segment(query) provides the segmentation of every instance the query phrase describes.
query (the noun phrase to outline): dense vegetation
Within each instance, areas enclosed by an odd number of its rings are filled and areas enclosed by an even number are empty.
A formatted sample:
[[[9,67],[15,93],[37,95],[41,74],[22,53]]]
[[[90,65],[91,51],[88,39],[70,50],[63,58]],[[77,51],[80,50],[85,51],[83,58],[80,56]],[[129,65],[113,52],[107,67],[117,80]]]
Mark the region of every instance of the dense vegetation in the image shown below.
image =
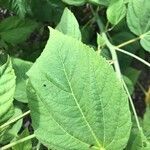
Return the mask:
[[[150,0],[45,0],[0,0],[0,150],[12,149],[13,150],[43,150],[47,149],[52,150],[134,150],[150,150],[150,96],[149,81],[142,77],[143,69],[138,69],[139,64],[148,71],[150,68],[150,63],[148,62],[150,50]],[[141,110],[135,107],[133,102],[132,95],[139,95],[134,91],[137,85],[144,94],[144,96],[142,100],[146,107]],[[139,76],[144,82],[146,88],[140,83]],[[136,99],[134,100],[137,106]]]

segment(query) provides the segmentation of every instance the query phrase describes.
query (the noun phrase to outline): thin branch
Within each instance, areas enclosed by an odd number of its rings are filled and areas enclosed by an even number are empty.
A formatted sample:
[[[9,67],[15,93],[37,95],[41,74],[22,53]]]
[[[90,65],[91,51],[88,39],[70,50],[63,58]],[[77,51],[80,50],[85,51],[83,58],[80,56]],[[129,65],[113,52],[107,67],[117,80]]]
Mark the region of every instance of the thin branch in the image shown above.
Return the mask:
[[[6,150],[16,145],[24,142],[31,139],[35,138],[35,134],[31,134],[33,135],[30,135],[17,141],[15,141],[11,143],[0,148],[0,150]]]
[[[126,92],[128,96],[130,104],[132,108],[133,113],[136,121],[137,126],[140,132],[142,132],[142,129],[140,125],[136,111],[134,106],[133,101],[131,97],[127,86],[125,82],[124,81],[123,79],[122,81],[123,85]]]
[[[29,114],[30,114],[30,110],[17,117],[7,122],[0,126],[0,130],[1,130],[13,123],[24,117]]]
[[[134,54],[131,53],[119,48],[114,46],[114,48],[118,51],[130,56],[136,59],[144,64],[149,67],[150,67],[150,63],[139,57]]]
[[[101,20],[98,15],[98,13],[94,11],[92,7],[91,6],[91,10],[97,22],[99,28],[102,33],[102,37],[103,37],[106,43],[106,44],[110,51],[112,56],[112,58],[114,62],[115,69],[118,79],[121,81],[122,76],[121,75],[120,66],[119,68],[118,58],[115,50],[114,47],[109,41],[105,32],[104,33],[104,29],[105,31],[104,26]]]
[[[141,37],[137,37],[137,38],[132,39],[125,42],[115,47],[120,48],[130,44],[135,42],[141,39]]]

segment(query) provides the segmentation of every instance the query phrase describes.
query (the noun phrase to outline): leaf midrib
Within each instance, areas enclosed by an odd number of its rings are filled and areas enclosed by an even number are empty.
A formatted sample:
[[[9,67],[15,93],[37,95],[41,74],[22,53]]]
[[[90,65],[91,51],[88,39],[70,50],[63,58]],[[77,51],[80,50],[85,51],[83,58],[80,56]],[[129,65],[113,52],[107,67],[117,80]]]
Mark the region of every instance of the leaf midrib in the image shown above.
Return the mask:
[[[65,65],[62,60],[63,60],[61,54],[60,56],[60,51],[61,50],[57,49],[58,50],[58,54],[60,58],[61,64],[62,64],[64,73],[69,86],[71,92],[71,96],[72,95],[79,110],[82,116],[84,121],[86,122],[87,126],[88,127],[90,131],[98,146],[100,149],[102,147],[98,140],[98,139],[96,135],[91,127],[84,114],[83,111],[80,106],[76,97],[72,88],[71,82],[70,82],[67,74]],[[61,49],[63,46],[62,44]]]

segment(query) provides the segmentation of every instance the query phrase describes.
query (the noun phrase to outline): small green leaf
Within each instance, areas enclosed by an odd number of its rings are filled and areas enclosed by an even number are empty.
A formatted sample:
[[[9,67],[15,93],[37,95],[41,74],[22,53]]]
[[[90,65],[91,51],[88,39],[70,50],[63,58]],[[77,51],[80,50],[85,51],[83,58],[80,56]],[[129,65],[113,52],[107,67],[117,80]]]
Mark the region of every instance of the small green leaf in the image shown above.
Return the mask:
[[[146,136],[147,135],[148,135],[150,140],[150,107],[148,106],[147,105],[146,111],[144,115],[143,122],[142,126]]]
[[[118,24],[125,16],[126,14],[126,7],[123,0],[111,0],[110,4],[107,10],[107,17],[110,23],[114,25]]]
[[[97,43],[99,48],[102,47],[106,46],[105,45],[105,41],[102,36],[102,35],[97,33]]]
[[[38,25],[35,21],[27,19],[23,19],[25,20],[19,18],[19,17],[14,16],[3,20],[4,21],[0,22],[0,35],[3,40],[9,43],[13,44],[17,44],[25,41],[29,36],[35,29]]]
[[[18,136],[18,133],[21,128],[22,124],[22,121],[24,120],[21,119],[19,120],[13,124],[12,124],[5,129],[4,130],[3,132],[0,132],[0,144],[5,144],[9,142],[14,138]],[[8,121],[12,120],[22,114],[22,112],[19,108],[15,107],[15,112],[14,114]]]
[[[149,52],[150,52],[150,31],[148,32],[142,36],[141,35],[141,39],[140,42],[143,48]]]
[[[26,91],[26,86],[27,78],[28,78],[26,74],[26,73],[30,68],[32,65],[32,63],[27,61],[22,60],[17,58],[13,58],[12,60],[12,64],[15,72],[16,78],[17,76],[16,81],[16,87],[15,94],[14,98],[19,101],[24,103],[28,103],[28,101]]]
[[[13,98],[15,90],[15,78],[16,78],[14,73],[14,69],[13,71],[12,66],[10,58],[7,56],[5,56],[1,54],[0,57],[0,125],[4,122],[8,120],[13,114]]]
[[[79,27],[79,25],[73,13],[67,8],[66,7],[61,18],[61,20],[57,27],[55,28],[58,30],[63,33],[73,37],[79,40],[81,40],[81,33]]]
[[[101,149],[113,150],[122,149],[126,146],[129,136],[131,125],[131,120],[127,97],[120,82],[119,82],[113,69],[104,58],[96,54],[93,49],[85,45],[80,41],[66,35],[64,35],[58,31],[50,28],[50,38],[42,54],[36,61],[28,72],[29,80],[27,90],[29,101],[29,105],[31,112],[31,116],[36,137],[45,145],[52,149],[63,150],[74,149],[87,150],[91,148],[92,150]]]
[[[149,8],[150,4],[150,1],[148,0],[131,0],[128,5],[127,20],[128,26],[133,33],[140,37],[141,37],[141,44],[145,50],[150,51],[150,21],[149,23],[150,17],[150,6]]]

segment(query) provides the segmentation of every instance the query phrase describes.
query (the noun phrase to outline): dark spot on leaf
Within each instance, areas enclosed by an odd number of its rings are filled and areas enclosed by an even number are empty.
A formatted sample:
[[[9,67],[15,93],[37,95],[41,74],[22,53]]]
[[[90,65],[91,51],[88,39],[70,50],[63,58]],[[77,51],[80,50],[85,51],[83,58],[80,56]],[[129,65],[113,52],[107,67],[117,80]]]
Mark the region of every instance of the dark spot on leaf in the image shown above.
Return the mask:
[[[146,147],[147,147],[147,143],[143,141],[143,146]]]
[[[44,87],[46,87],[46,84],[43,84]]]
[[[91,148],[95,145],[92,144],[88,147]]]

